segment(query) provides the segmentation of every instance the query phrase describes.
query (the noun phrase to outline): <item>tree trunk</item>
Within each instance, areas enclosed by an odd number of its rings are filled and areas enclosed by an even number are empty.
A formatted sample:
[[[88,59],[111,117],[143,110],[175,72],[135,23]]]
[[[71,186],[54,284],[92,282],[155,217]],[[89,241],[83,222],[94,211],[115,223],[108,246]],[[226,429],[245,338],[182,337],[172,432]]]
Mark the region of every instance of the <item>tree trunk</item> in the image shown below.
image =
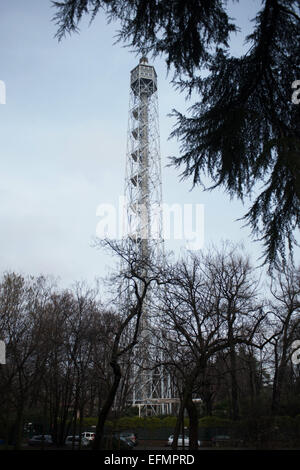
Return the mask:
[[[203,399],[205,410],[205,414],[206,416],[210,416],[212,415],[213,401],[213,394],[209,389],[209,384],[205,383],[204,388],[202,395],[201,393],[201,398]]]
[[[189,448],[190,450],[194,450],[198,449],[198,415],[197,408],[195,404],[192,399],[192,395],[190,394],[189,394],[186,401],[186,408],[188,413],[189,419]]]
[[[83,424],[84,410],[84,404],[82,400],[81,401],[79,409],[79,436],[81,436],[83,428]],[[81,440],[80,443],[81,445]]]
[[[96,434],[93,445],[93,450],[100,450],[101,448],[103,436],[104,427],[107,417],[115,398],[117,391],[121,378],[121,369],[119,365],[116,361],[111,361],[111,367],[113,368],[114,376],[114,380],[107,397],[101,410],[98,416],[98,420],[96,428]]]
[[[238,384],[236,370],[236,354],[234,346],[230,347],[230,368],[231,390],[231,417],[234,421],[239,419],[239,405],[238,388]]]
[[[172,450],[177,450],[178,444],[177,445],[179,435],[180,433],[180,429],[182,422],[183,419],[184,421],[184,414],[185,404],[184,402],[185,398],[183,395],[183,399],[180,402],[180,406],[178,415],[175,426],[173,435]]]
[[[14,440],[15,438],[14,446],[14,450],[19,450],[21,449],[21,445],[23,432],[23,428],[24,410],[24,403],[22,402],[18,405],[17,414],[15,425]]]
[[[275,415],[279,413],[281,401],[282,389],[285,373],[285,366],[281,364],[275,372],[273,384],[272,398],[272,402],[271,409],[273,415]]]

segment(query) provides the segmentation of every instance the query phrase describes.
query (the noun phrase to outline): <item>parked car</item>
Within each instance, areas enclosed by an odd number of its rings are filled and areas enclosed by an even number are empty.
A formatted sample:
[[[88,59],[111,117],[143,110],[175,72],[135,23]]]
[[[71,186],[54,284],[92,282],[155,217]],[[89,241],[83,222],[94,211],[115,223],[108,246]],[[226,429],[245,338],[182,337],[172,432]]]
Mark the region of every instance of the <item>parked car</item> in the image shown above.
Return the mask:
[[[132,450],[135,446],[134,442],[129,438],[120,435],[118,439],[119,439],[120,445],[120,449],[123,449]]]
[[[34,435],[36,436],[32,436],[28,441],[28,444],[31,446],[49,446],[53,444],[52,436],[50,435]]]
[[[139,445],[138,444],[137,434],[135,432],[131,431],[121,431],[119,435],[122,437],[123,437],[130,440],[133,444],[135,446]]]
[[[81,433],[81,436],[85,438],[89,441],[93,441],[95,438],[95,432],[85,432]]]
[[[186,434],[184,437],[184,441],[182,435],[180,435],[179,434],[177,443],[178,447],[183,447],[184,444],[184,447],[188,447],[189,445],[189,438]],[[174,436],[172,435],[170,435],[168,439],[167,445],[171,446],[173,443]],[[198,439],[198,447],[199,445],[200,447],[201,443]]]
[[[103,437],[103,441],[102,445],[104,450],[133,450],[134,446],[133,442],[129,439],[120,435],[119,433],[115,433],[112,435],[106,435]]]
[[[89,445],[90,441],[84,437],[79,438],[81,437],[78,435],[74,436],[70,435],[69,437],[68,435],[65,441],[65,445],[68,446],[72,447],[74,445],[75,447],[79,446],[80,440],[81,442],[81,447],[86,447]]]

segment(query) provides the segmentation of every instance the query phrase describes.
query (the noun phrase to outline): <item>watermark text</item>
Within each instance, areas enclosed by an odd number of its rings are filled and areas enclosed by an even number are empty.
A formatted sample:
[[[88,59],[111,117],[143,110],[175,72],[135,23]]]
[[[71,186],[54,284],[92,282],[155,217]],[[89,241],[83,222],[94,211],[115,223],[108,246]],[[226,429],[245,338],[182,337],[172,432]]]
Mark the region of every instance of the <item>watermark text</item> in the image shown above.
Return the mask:
[[[2,80],[0,80],[0,104],[6,104],[6,86],[4,81]]]
[[[292,97],[292,103],[297,105],[298,104],[300,103],[300,80],[295,80],[292,84],[292,88],[296,90],[296,91],[293,92]]]
[[[1,340],[0,343],[0,364],[6,364],[6,347],[4,341]]]
[[[295,340],[292,344],[292,348],[293,352],[291,358],[292,364],[295,365],[299,365],[300,363],[300,340]]]
[[[171,205],[164,203],[150,208],[143,204],[128,204],[125,197],[119,197],[118,207],[112,204],[101,204],[97,207],[96,216],[100,218],[96,228],[96,235],[101,239],[107,238],[112,239],[136,238],[157,240],[161,238],[164,240],[183,240],[189,250],[197,250],[203,248],[204,244],[204,205],[187,203],[183,204],[176,203]]]

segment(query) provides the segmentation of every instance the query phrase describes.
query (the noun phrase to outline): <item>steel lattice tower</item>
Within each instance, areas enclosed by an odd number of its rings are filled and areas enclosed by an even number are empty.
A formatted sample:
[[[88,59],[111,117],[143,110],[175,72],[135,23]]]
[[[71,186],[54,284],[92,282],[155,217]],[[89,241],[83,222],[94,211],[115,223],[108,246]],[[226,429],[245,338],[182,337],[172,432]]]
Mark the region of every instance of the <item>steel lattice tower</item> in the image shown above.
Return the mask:
[[[161,168],[157,86],[157,77],[154,67],[149,65],[146,58],[142,58],[138,66],[131,71],[130,84],[130,95],[128,129],[125,192],[125,199],[127,203],[126,218],[126,226],[129,236],[139,244],[143,255],[147,257],[149,244],[156,247],[157,255],[163,248],[161,209],[162,197]]]
[[[154,67],[148,64],[147,58],[143,57],[130,74],[130,94],[127,145],[125,188],[125,217],[123,229],[132,240],[141,259],[145,261],[151,256],[151,260],[155,259],[159,262],[163,257],[162,212],[162,188],[159,127],[157,77]],[[134,405],[156,408],[159,399],[169,396],[167,383],[170,379],[165,377],[162,369],[150,372],[145,370],[145,366],[151,361],[153,347],[148,340],[150,327],[150,301],[148,296],[146,300],[142,315],[140,336],[142,345],[137,354],[140,360],[140,367],[137,373],[138,377],[134,389],[132,401]],[[169,405],[159,405],[159,411],[164,412]]]

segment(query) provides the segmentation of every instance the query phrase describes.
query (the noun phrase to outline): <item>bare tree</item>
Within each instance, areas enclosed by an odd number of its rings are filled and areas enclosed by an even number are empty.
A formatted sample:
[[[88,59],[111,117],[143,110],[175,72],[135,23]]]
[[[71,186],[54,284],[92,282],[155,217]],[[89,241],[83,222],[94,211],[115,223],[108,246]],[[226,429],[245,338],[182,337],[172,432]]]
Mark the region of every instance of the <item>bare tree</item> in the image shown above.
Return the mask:
[[[0,288],[1,334],[5,339],[7,347],[7,362],[6,367],[1,369],[1,394],[5,407],[12,409],[15,419],[13,440],[16,449],[20,448],[22,436],[24,413],[32,396],[39,385],[41,376],[44,370],[46,357],[43,345],[43,333],[44,319],[42,314],[45,302],[49,295],[49,287],[46,279],[42,277],[34,278],[25,278],[14,273],[9,273],[4,275]]]
[[[293,341],[297,339],[296,334],[299,329],[300,323],[300,268],[294,268],[291,264],[277,271],[275,277],[272,281],[271,290],[272,297],[271,306],[271,310],[273,317],[273,324],[274,332],[271,339],[271,343],[273,347],[274,371],[272,401],[272,411],[275,415],[280,409],[281,402],[288,364],[294,351],[292,347]]]
[[[186,409],[190,420],[190,448],[197,448],[197,412],[193,399],[193,395],[199,388],[199,382],[204,383],[209,362],[217,353],[226,351],[230,355],[232,372],[231,377],[232,396],[234,401],[237,392],[235,354],[235,347],[242,344],[255,345],[254,337],[260,327],[264,317],[256,298],[255,290],[258,282],[252,280],[253,272],[248,261],[238,254],[233,249],[226,252],[205,255],[199,254],[192,254],[176,263],[166,266],[164,275],[165,283],[163,294],[160,299],[160,307],[162,314],[162,320],[169,339],[167,345],[176,343],[176,347],[171,350],[169,362],[181,374],[182,390],[181,394],[182,400],[178,419],[174,434],[173,446],[176,448],[180,425],[184,409]]]
[[[231,404],[231,417],[235,420],[239,418],[239,391],[237,375],[238,370],[235,337],[238,335],[245,335],[246,331],[251,331],[253,319],[259,319],[263,315],[261,302],[258,300],[259,288],[258,290],[259,282],[254,275],[254,271],[250,264],[249,259],[238,253],[236,247],[227,247],[216,256],[207,258],[206,267],[206,271],[214,290],[215,294],[219,299],[217,306],[218,315],[225,320],[226,335],[230,344],[227,352],[229,361],[228,368],[230,376]]]
[[[109,390],[106,398],[99,412],[96,430],[96,435],[93,448],[97,450],[101,448],[105,422],[113,404],[117,393],[122,376],[122,360],[137,344],[140,338],[140,326],[145,300],[151,284],[157,280],[157,275],[150,262],[151,256],[146,259],[141,257],[140,250],[137,250],[135,242],[129,239],[123,243],[109,240],[99,241],[96,245],[107,248],[121,261],[121,270],[117,269],[117,273],[111,277],[111,283],[118,288],[119,321],[115,330],[110,357],[110,363],[113,373],[113,381]]]

